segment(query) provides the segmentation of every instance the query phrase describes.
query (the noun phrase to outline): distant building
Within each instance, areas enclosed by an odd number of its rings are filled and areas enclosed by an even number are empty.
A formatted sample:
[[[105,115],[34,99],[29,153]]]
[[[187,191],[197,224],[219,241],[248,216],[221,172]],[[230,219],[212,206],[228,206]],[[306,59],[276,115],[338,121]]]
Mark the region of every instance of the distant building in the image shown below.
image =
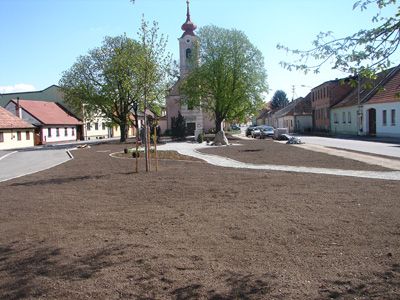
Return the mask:
[[[59,103],[46,101],[28,100],[12,99],[7,103],[5,108],[13,114],[30,123],[35,126],[35,145],[41,144],[62,142],[79,140],[82,135],[82,122]]]
[[[180,79],[175,83],[166,99],[167,121],[167,128],[172,129],[172,119],[177,117],[179,111],[185,119],[188,135],[197,135],[202,132],[206,132],[215,127],[215,123],[212,117],[208,113],[203,112],[201,108],[194,108],[182,103],[183,98],[184,96],[180,94],[179,88],[183,79],[190,71],[190,65],[189,60],[194,52],[193,49],[197,39],[197,37],[194,32],[197,27],[191,20],[189,6],[189,1],[187,1],[187,16],[186,21],[181,27],[184,32],[182,36],[179,39],[180,61]]]
[[[308,94],[305,98],[301,97],[296,99],[291,102],[285,107],[273,113],[273,126],[277,128],[287,128],[290,133],[296,132],[299,133],[308,131],[311,131],[312,127],[311,99],[310,94]]]
[[[23,120],[14,114],[10,112],[2,107],[0,107],[0,150],[13,149],[21,148],[30,147],[34,146],[34,131],[35,127],[31,124]]]
[[[49,102],[55,102],[61,105],[76,116],[82,119],[84,124],[83,130],[80,139],[85,140],[97,139],[102,138],[108,138],[112,136],[112,130],[110,126],[109,127],[110,122],[108,119],[103,117],[99,114],[97,116],[93,116],[89,117],[84,113],[84,109],[82,107],[82,111],[76,111],[69,105],[65,102],[64,95],[59,86],[55,85],[52,85],[47,88],[43,90],[38,91],[24,92],[10,93],[4,94],[0,97],[0,106],[4,106],[12,99],[16,99],[18,98],[26,100],[31,100]]]
[[[311,105],[312,109],[313,129],[316,132],[323,132],[327,133],[330,132],[330,113],[331,107],[335,105],[340,101],[348,94],[352,91],[352,88],[345,79],[337,79],[335,80],[327,81],[316,87],[311,90]]]
[[[400,66],[386,70],[377,74],[377,78],[373,80],[369,79],[360,79],[360,88],[354,87],[352,91],[331,109],[331,130],[333,134],[360,135],[364,135],[388,137],[400,137],[400,101],[399,97],[400,89]]]

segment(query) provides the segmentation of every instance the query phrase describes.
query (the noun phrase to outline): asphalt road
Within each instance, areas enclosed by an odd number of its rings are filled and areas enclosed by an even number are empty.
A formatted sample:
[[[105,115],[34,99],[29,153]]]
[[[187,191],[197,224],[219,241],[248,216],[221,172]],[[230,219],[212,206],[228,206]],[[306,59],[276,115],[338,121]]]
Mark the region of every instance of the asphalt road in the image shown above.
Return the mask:
[[[324,146],[350,150],[363,152],[367,153],[380,155],[389,156],[400,158],[400,145],[398,144],[383,143],[377,142],[365,141],[345,139],[331,138],[320,137],[310,136],[300,136],[301,140],[307,144],[314,144]]]
[[[0,151],[0,182],[41,171],[55,166],[70,160],[70,158],[65,149],[54,149],[50,150],[42,150],[20,151],[16,152]]]

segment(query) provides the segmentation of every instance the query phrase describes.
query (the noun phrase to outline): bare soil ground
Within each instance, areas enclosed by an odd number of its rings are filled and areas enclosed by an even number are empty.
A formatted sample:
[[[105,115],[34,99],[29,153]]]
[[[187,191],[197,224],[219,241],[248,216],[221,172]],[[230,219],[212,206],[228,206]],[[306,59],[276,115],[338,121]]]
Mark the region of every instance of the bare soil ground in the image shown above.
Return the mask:
[[[134,160],[111,158],[108,153],[123,150],[123,145],[102,145],[74,151],[74,160],[49,170],[0,184],[0,299],[42,298],[61,299],[333,299],[400,299],[400,186],[398,182],[328,176],[220,168],[201,162],[162,160],[158,172],[133,174]],[[324,165],[331,165],[317,153],[312,154]],[[353,169],[356,162],[348,161],[348,168]],[[250,157],[258,152],[247,152]]]
[[[238,161],[257,164],[271,164],[280,165],[301,166],[323,168],[330,168],[350,170],[385,171],[391,171],[391,170],[380,166],[372,165],[344,158],[302,149],[296,146],[278,142],[268,139],[263,140],[256,139],[252,140],[231,140],[231,142],[239,146],[217,147],[211,147],[208,149],[201,149],[200,152],[210,154],[220,155],[231,158]]]

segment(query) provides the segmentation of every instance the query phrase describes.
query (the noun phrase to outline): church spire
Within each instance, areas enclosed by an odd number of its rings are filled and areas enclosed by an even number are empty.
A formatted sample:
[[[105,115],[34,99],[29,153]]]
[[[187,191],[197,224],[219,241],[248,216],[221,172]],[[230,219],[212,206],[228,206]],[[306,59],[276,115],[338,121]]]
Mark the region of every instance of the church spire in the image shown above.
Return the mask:
[[[186,1],[187,5],[187,16],[186,21],[182,26],[181,28],[184,32],[182,36],[182,37],[186,35],[190,35],[195,36],[194,30],[198,27],[191,21],[190,14],[190,9],[189,4],[190,4],[189,0]]]

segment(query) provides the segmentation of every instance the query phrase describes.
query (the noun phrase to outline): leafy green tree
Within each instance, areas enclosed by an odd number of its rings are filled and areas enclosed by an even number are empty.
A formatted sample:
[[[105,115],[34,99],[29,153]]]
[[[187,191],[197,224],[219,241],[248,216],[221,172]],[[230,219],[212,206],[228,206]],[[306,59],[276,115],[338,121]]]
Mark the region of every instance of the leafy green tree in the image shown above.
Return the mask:
[[[270,107],[274,110],[276,109],[280,109],[288,105],[289,103],[289,99],[288,101],[287,94],[282,90],[277,90],[274,94],[272,98]]]
[[[243,120],[258,109],[262,104],[262,93],[267,92],[266,75],[263,56],[260,51],[251,43],[243,32],[233,29],[229,30],[213,26],[207,26],[200,29],[198,34],[199,42],[192,56],[192,69],[182,84],[181,91],[185,96],[185,100],[189,106],[201,108],[215,117],[216,130],[220,131],[222,121]]]
[[[111,120],[111,122],[120,126],[121,134],[121,141],[125,141],[127,134],[128,116],[135,100],[139,99],[141,92],[141,79],[137,74],[139,73],[137,67],[141,59],[143,51],[139,44],[123,35],[115,37],[105,37],[102,46],[91,50],[87,55],[80,56],[71,68],[63,73],[62,77],[59,83],[64,94],[66,102],[78,111],[84,110],[85,117],[99,114]]]
[[[78,58],[76,63],[68,70],[64,72],[59,84],[64,92],[66,102],[72,106],[78,111],[84,110],[86,117],[96,114],[110,119],[112,123],[119,125],[121,134],[120,142],[124,142],[127,137],[128,124],[132,123],[138,130],[138,113],[149,108],[156,113],[160,111],[160,106],[165,96],[170,79],[171,56],[165,53],[166,43],[164,36],[158,36],[157,22],[151,28],[148,23],[143,20],[138,34],[139,42],[129,38],[124,35],[116,37],[106,37],[100,47],[90,50],[88,54]],[[134,123],[129,118],[132,111],[134,116]]]
[[[310,71],[318,73],[322,65],[329,61],[334,60],[333,68],[352,74],[359,74],[363,77],[373,78],[380,71],[389,68],[393,63],[392,59],[394,54],[397,53],[400,42],[400,7],[396,7],[396,0],[362,0],[354,3],[353,9],[358,9],[365,10],[371,6],[376,6],[378,10],[377,14],[372,18],[372,22],[377,25],[371,29],[363,29],[349,36],[341,38],[335,38],[332,32],[320,33],[313,42],[313,48],[305,50],[291,49],[282,45],[277,45],[277,49],[282,49],[297,56],[298,60],[294,62],[281,62],[281,65],[288,70],[301,70],[306,73]],[[393,8],[393,14],[389,17],[382,16],[382,10],[385,8]],[[314,60],[316,64],[309,64],[310,60]]]

